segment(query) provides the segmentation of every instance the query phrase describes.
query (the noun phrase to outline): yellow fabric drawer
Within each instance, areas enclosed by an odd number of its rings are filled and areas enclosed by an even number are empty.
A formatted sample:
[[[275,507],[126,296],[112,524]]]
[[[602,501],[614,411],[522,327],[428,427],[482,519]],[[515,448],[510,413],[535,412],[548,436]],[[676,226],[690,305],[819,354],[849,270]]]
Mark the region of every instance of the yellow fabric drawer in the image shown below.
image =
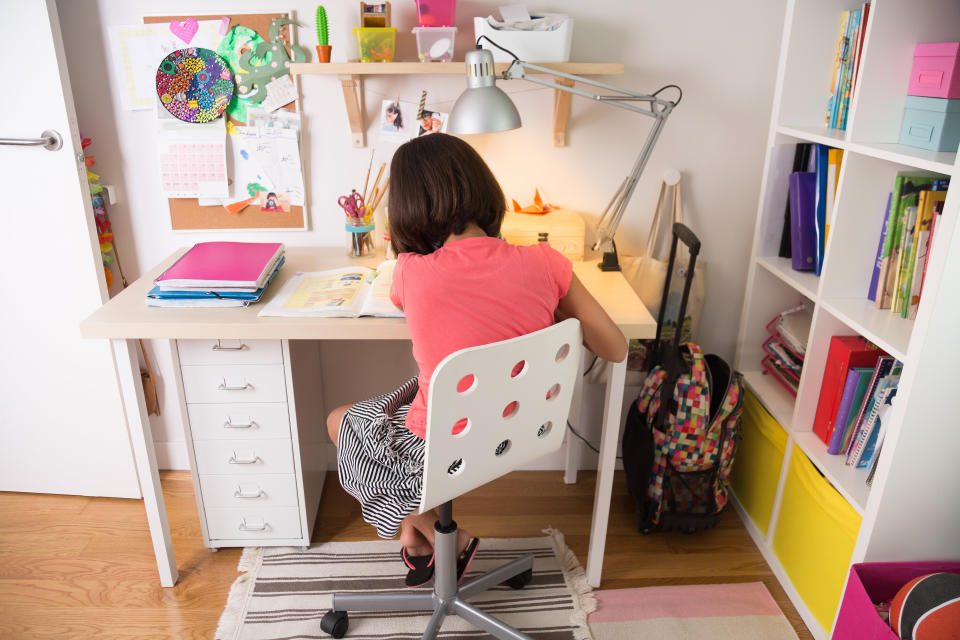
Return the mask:
[[[761,532],[766,535],[768,530],[780,476],[788,435],[760,403],[748,388],[745,393],[741,425],[741,438],[731,476],[731,483],[738,501]]]
[[[862,518],[817,470],[800,448],[794,446],[773,542],[773,548],[795,588],[810,610],[826,631],[830,630],[848,572],[849,565]]]

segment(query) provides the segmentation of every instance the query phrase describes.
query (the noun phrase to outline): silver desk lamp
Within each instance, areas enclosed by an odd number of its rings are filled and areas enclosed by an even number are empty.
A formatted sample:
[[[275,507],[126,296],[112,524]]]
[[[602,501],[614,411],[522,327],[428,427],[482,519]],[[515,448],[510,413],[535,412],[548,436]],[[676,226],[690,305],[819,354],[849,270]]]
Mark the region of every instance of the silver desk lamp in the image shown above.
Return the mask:
[[[682,90],[675,85],[667,85],[652,94],[642,94],[519,60],[515,55],[483,35],[477,42],[477,48],[466,53],[467,90],[461,94],[450,115],[447,128],[450,133],[461,134],[487,133],[515,129],[521,127],[521,118],[513,102],[495,83],[496,79],[523,79],[558,90],[578,95],[639,113],[654,118],[654,123],[629,175],[623,181],[605,208],[596,226],[597,240],[591,249],[603,251],[603,258],[598,266],[605,271],[620,271],[614,235],[656,141],[667,118],[682,97]],[[598,95],[528,75],[527,71],[538,72],[617,92],[613,95]],[[489,50],[478,48],[481,38],[512,56],[514,60],[503,74],[496,75],[493,55]],[[675,102],[658,98],[657,94],[668,88],[675,88],[681,93]],[[638,107],[637,102],[649,104]]]

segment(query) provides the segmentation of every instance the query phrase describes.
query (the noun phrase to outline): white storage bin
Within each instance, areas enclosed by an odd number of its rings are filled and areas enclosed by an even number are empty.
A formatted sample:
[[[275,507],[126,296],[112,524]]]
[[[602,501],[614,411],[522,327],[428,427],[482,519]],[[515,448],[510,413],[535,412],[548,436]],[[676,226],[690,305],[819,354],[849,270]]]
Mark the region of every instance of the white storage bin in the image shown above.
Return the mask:
[[[548,31],[497,30],[490,25],[485,17],[474,17],[475,40],[481,36],[486,36],[499,45],[513,52],[520,60],[533,63],[544,62],[569,62],[573,28],[573,18],[568,17],[557,30]],[[508,54],[493,46],[488,41],[481,41],[482,48],[492,51],[495,62],[511,62],[512,58]],[[541,16],[549,14],[537,14]]]

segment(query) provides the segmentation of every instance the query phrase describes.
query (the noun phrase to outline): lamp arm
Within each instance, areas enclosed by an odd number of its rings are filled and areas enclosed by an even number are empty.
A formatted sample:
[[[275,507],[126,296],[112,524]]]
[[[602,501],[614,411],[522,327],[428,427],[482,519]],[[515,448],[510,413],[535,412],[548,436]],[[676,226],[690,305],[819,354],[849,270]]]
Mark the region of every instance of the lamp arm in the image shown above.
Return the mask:
[[[651,117],[655,120],[631,171],[616,191],[596,224],[597,239],[592,248],[604,253],[600,268],[604,270],[615,271],[620,269],[614,238],[615,233],[667,118],[677,103],[659,98],[655,95],[639,93],[580,76],[571,74],[515,59],[500,78],[507,79],[522,79],[555,89],[612,105]],[[528,70],[571,80],[614,92],[618,95],[598,95],[527,74]],[[637,102],[649,103],[645,106],[637,106]]]

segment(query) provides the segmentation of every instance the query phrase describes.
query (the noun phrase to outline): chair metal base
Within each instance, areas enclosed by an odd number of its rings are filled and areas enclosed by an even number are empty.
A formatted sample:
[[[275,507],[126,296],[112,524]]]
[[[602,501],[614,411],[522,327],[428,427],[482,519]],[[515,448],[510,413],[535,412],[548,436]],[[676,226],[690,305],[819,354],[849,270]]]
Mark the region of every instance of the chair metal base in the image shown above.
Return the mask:
[[[466,602],[468,598],[532,570],[534,555],[528,554],[482,575],[461,586],[457,585],[456,569],[457,553],[456,548],[457,530],[454,522],[451,530],[437,531],[435,539],[435,563],[434,588],[431,593],[349,594],[333,594],[332,610],[325,615],[321,627],[336,638],[344,637],[347,629],[347,611],[434,611],[422,636],[423,640],[432,640],[437,637],[443,620],[449,615],[457,615],[478,628],[501,640],[532,640],[530,637]]]

